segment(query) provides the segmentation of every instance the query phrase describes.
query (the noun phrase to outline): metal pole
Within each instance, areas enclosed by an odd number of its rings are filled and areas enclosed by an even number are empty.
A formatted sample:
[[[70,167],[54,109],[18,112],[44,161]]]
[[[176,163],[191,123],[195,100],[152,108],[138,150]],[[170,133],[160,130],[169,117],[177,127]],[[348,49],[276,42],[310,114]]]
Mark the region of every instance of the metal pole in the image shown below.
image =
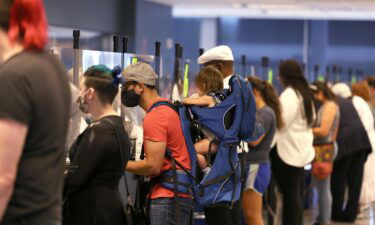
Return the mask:
[[[261,65],[262,71],[260,75],[261,76],[260,79],[265,80],[267,80],[268,71],[269,63],[269,58],[264,56],[261,59]]]
[[[242,55],[241,58],[241,62],[242,72],[242,76],[245,77],[246,75],[246,55]]]
[[[127,36],[123,36],[122,39],[123,48],[122,51],[124,53],[128,53],[128,47],[129,37]]]
[[[205,50],[202,48],[200,48],[199,51],[199,56],[203,55]]]
[[[120,36],[116,35],[114,35],[113,38],[113,52],[120,52],[119,45],[119,40]]]
[[[179,100],[180,96],[180,90],[179,85],[181,77],[180,76],[180,57],[182,54],[180,53],[181,49],[180,45],[181,44],[177,43],[175,45],[175,58],[174,67],[173,80],[171,94],[171,99]],[[172,96],[174,95],[174,91],[175,89],[178,93],[178,96]]]
[[[161,48],[161,43],[159,42],[155,42],[155,71],[158,76],[157,87],[156,87],[159,94],[160,92],[160,88],[161,68],[161,56],[160,52]]]
[[[80,61],[81,59],[79,50],[79,46],[80,30],[73,30],[73,47],[74,51],[73,56],[74,60],[73,75],[73,84],[77,86],[78,88],[79,84],[79,75]]]

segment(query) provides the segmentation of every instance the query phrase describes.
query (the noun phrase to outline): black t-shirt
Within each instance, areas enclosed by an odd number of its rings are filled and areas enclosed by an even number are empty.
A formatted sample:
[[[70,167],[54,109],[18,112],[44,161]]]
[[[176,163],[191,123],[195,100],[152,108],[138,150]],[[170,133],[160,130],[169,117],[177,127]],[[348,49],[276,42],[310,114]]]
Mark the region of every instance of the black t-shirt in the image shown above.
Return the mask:
[[[118,190],[120,178],[124,173],[124,169],[128,161],[130,154],[130,146],[128,136],[125,130],[121,117],[117,116],[106,116],[97,121],[93,122],[77,139],[70,149],[69,154],[72,169],[71,169],[66,178],[65,187],[66,200],[64,206],[64,224],[70,225],[109,224],[117,225],[120,224],[125,224],[122,206]]]
[[[26,224],[30,221],[40,217],[59,220],[61,216],[61,208],[64,166],[65,157],[64,148],[68,125],[70,105],[70,92],[67,73],[63,65],[53,56],[45,52],[29,52],[25,51],[14,56],[0,66],[0,119],[12,119],[28,126],[28,130],[23,151],[19,163],[13,194],[8,204],[2,223],[16,223],[21,221]]]
[[[130,157],[130,144],[129,139],[124,127],[121,117],[117,116],[106,116],[97,121],[93,122],[77,139],[70,148],[69,153],[70,163],[77,169],[73,169],[73,172],[68,174],[65,185],[70,191],[74,191],[83,187],[94,180],[96,180],[94,183],[100,183],[97,180],[106,180],[106,182],[101,182],[108,185],[114,185],[116,189],[119,181],[124,172],[124,169]],[[114,129],[116,129],[120,138],[118,139]],[[118,145],[118,140],[121,142],[122,148]]]

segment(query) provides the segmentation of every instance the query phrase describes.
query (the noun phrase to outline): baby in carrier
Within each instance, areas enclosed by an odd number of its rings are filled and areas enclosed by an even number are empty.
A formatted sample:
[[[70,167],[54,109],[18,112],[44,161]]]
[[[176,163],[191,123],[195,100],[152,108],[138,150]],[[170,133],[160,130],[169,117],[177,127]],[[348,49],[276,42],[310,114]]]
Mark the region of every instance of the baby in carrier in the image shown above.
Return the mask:
[[[188,105],[193,105],[203,107],[213,107],[221,103],[225,99],[225,95],[223,91],[223,77],[219,70],[218,70],[212,66],[202,68],[195,80],[196,85],[199,97],[191,97],[183,99],[183,104]],[[210,170],[205,155],[209,153],[217,153],[217,144],[215,144],[215,138],[211,135],[207,134],[207,132],[203,132],[205,137],[199,140],[194,144],[197,154],[197,158],[200,169],[201,168],[203,173],[207,174]]]

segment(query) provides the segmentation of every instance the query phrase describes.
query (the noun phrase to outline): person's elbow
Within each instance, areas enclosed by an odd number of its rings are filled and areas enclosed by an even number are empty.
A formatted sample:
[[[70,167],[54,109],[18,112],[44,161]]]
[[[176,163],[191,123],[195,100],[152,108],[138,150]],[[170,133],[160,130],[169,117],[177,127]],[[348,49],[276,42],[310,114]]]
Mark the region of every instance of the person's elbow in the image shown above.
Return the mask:
[[[157,176],[161,173],[162,169],[162,165],[155,164],[151,164],[148,171],[149,171],[148,177],[149,176]]]
[[[318,130],[320,131],[315,131],[314,134],[314,136],[319,138],[326,137],[329,133],[329,131],[327,130]]]
[[[247,143],[252,147],[256,147],[259,143],[258,139],[257,141],[249,142]]]
[[[260,144],[265,136],[264,132],[263,135],[259,137],[258,138],[257,140],[250,142],[248,142],[249,145],[253,147],[255,147]]]
[[[15,177],[11,176],[1,175],[0,178],[0,196],[8,196],[13,192],[15,180]]]
[[[321,133],[321,137],[326,137],[329,133],[329,131],[327,130],[323,130]]]

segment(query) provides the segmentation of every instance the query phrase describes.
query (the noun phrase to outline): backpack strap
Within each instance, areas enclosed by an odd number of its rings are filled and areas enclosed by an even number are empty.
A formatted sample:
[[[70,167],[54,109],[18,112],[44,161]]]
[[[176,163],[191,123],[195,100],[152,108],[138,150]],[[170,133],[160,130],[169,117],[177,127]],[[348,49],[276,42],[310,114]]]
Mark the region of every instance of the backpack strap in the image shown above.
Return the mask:
[[[166,158],[170,160],[172,164],[172,180],[170,180],[166,181],[167,177],[163,177],[163,174],[159,176],[159,180],[161,184],[164,182],[173,184],[174,199],[175,209],[175,215],[176,225],[180,225],[180,203],[178,197],[178,189],[181,185],[182,183],[185,187],[186,184],[179,182],[177,171],[177,165],[189,175],[193,177],[194,177],[184,166],[173,157],[171,152],[168,148],[166,149],[165,158]],[[173,109],[178,115],[179,117],[179,111],[177,106],[168,101],[159,101],[152,105],[148,111],[148,113],[152,111],[153,109],[164,105],[169,107]]]
[[[179,115],[179,113],[178,106],[169,101],[159,101],[155,103],[148,109],[147,113],[151,112],[153,109],[163,105],[169,106],[171,108]]]

